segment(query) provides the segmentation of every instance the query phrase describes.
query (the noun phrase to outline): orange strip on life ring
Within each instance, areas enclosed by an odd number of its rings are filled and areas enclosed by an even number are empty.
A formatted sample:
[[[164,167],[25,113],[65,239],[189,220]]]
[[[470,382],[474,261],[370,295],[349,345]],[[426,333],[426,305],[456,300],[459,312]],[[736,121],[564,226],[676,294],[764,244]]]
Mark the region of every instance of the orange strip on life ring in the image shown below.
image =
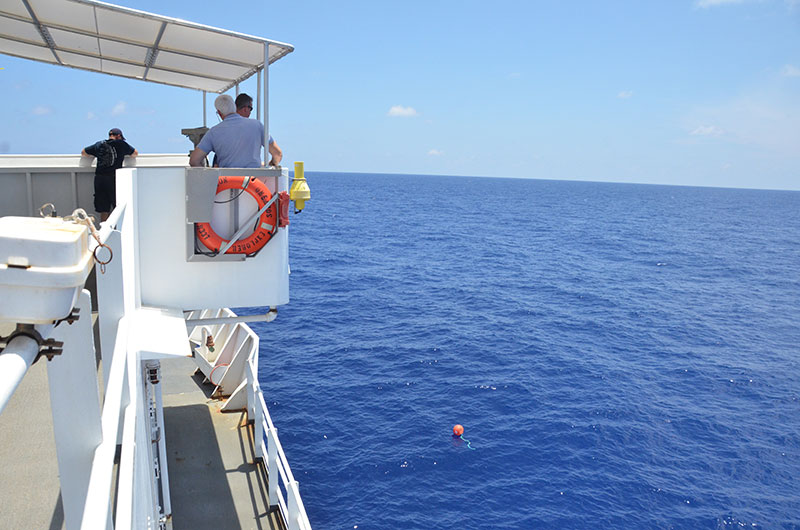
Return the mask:
[[[277,214],[277,205],[275,203],[260,215],[255,230],[246,238],[238,240],[227,250],[226,254],[250,254],[259,250],[270,240],[276,224]],[[241,189],[253,197],[258,205],[259,210],[264,207],[271,198],[271,193],[265,184],[254,177],[234,176],[223,176],[219,178],[216,194],[229,189]],[[218,252],[229,241],[224,239],[214,231],[209,223],[198,223],[196,227],[196,233],[199,240],[210,250]]]

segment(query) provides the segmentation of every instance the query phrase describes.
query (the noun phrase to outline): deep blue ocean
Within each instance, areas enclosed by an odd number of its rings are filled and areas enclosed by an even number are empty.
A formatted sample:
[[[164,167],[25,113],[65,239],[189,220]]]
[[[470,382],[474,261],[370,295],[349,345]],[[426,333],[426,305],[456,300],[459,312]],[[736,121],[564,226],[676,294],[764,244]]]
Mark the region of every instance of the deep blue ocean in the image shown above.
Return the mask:
[[[560,181],[429,176],[306,173],[313,197],[301,215],[292,216],[290,231],[291,301],[272,324],[253,325],[261,337],[260,374],[265,396],[313,526],[320,529],[800,528],[800,192],[658,186]],[[451,435],[454,424],[463,424],[468,443]]]

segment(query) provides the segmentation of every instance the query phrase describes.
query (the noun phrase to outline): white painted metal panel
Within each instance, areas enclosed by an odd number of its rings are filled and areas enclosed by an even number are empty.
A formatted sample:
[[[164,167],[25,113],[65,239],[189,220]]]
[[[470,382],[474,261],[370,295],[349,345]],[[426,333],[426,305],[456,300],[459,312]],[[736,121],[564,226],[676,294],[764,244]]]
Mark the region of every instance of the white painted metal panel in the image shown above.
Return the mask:
[[[19,38],[26,41],[39,44],[43,44],[43,41],[39,32],[33,23],[14,19],[8,19],[3,22],[3,33],[14,35]]]
[[[233,262],[186,262],[185,182],[184,168],[139,168],[118,170],[118,203],[129,199],[119,195],[119,190],[129,189],[131,181],[136,174],[136,189],[133,204],[138,216],[151,219],[156,222],[138,222],[139,232],[136,236],[139,255],[139,270],[141,277],[148,280],[141,285],[141,302],[144,306],[181,308],[185,310],[209,307],[246,307],[283,305],[289,302],[288,279],[288,232],[286,228],[280,229],[255,258]],[[285,191],[288,185],[288,170],[284,169],[278,188]]]
[[[107,59],[103,59],[103,67],[102,71],[107,74],[142,79],[144,75],[145,69],[144,67],[135,65],[128,64]]]
[[[112,35],[118,38],[124,39],[148,45],[154,42],[157,37],[161,27],[162,23],[158,21],[126,13],[104,9],[95,9],[98,25],[103,35]]]
[[[57,45],[66,49],[78,52],[84,52],[96,55],[100,52],[98,40],[96,36],[82,34],[55,28],[53,28],[48,31]]]
[[[105,39],[100,39],[100,45],[105,56],[109,58],[118,59],[125,61],[133,61],[139,64],[139,68],[143,71],[144,67],[140,65],[145,61],[148,49],[146,46],[136,45]]]
[[[58,54],[64,65],[76,68],[97,71],[102,71],[103,64],[103,60],[99,58],[86,55],[63,51]]]
[[[191,75],[167,71],[155,68],[151,68],[148,75],[148,81],[170,85],[183,86],[190,83],[194,84],[193,88],[210,92],[224,91],[226,85],[225,81],[214,80],[206,78],[198,79]]]
[[[207,59],[188,56],[165,51],[161,51],[158,55],[154,67],[161,69],[184,71],[214,71],[216,75],[226,78],[235,79],[244,75],[248,72],[248,68],[232,64],[219,64]]]
[[[95,15],[91,6],[83,4],[79,4],[62,0],[28,0],[29,4],[39,20],[44,24],[52,24],[58,26],[73,28],[85,32],[96,32],[95,19]],[[23,3],[18,0],[3,2],[11,5]],[[28,16],[28,12],[23,8],[25,16]]]
[[[50,50],[43,46],[39,46],[20,42],[3,38],[0,34],[0,51],[9,55],[50,63],[56,63],[55,58]]]
[[[88,291],[83,291],[79,300],[80,318],[71,325],[62,325],[53,330],[53,338],[64,342],[63,354],[54,357],[47,365],[54,430],[58,460],[61,494],[67,528],[79,528],[83,513],[84,503],[88,489],[94,452],[102,440],[100,403],[92,329],[90,296]]]

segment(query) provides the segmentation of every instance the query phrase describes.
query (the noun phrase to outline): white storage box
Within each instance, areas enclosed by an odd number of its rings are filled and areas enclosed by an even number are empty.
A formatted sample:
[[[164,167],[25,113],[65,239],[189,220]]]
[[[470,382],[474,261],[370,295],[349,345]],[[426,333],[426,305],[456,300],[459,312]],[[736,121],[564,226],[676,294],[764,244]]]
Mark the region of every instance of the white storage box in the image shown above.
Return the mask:
[[[1,217],[0,222],[0,320],[18,323],[48,323],[68,316],[91,269],[92,257],[88,244],[87,225],[64,221],[59,218]]]

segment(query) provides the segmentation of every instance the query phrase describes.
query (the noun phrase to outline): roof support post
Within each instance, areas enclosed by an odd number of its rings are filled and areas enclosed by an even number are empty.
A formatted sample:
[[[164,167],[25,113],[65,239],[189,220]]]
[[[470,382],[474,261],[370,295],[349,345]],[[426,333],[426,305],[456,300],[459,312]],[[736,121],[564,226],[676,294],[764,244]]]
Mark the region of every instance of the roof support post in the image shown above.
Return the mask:
[[[203,99],[202,103],[203,111],[203,127],[207,127],[206,110],[206,91],[204,90],[202,94],[203,94]]]
[[[269,44],[265,42],[264,45],[264,167],[266,167],[269,162]]]
[[[261,110],[261,70],[259,69],[257,73],[257,80],[256,103],[256,116],[260,116]]]

